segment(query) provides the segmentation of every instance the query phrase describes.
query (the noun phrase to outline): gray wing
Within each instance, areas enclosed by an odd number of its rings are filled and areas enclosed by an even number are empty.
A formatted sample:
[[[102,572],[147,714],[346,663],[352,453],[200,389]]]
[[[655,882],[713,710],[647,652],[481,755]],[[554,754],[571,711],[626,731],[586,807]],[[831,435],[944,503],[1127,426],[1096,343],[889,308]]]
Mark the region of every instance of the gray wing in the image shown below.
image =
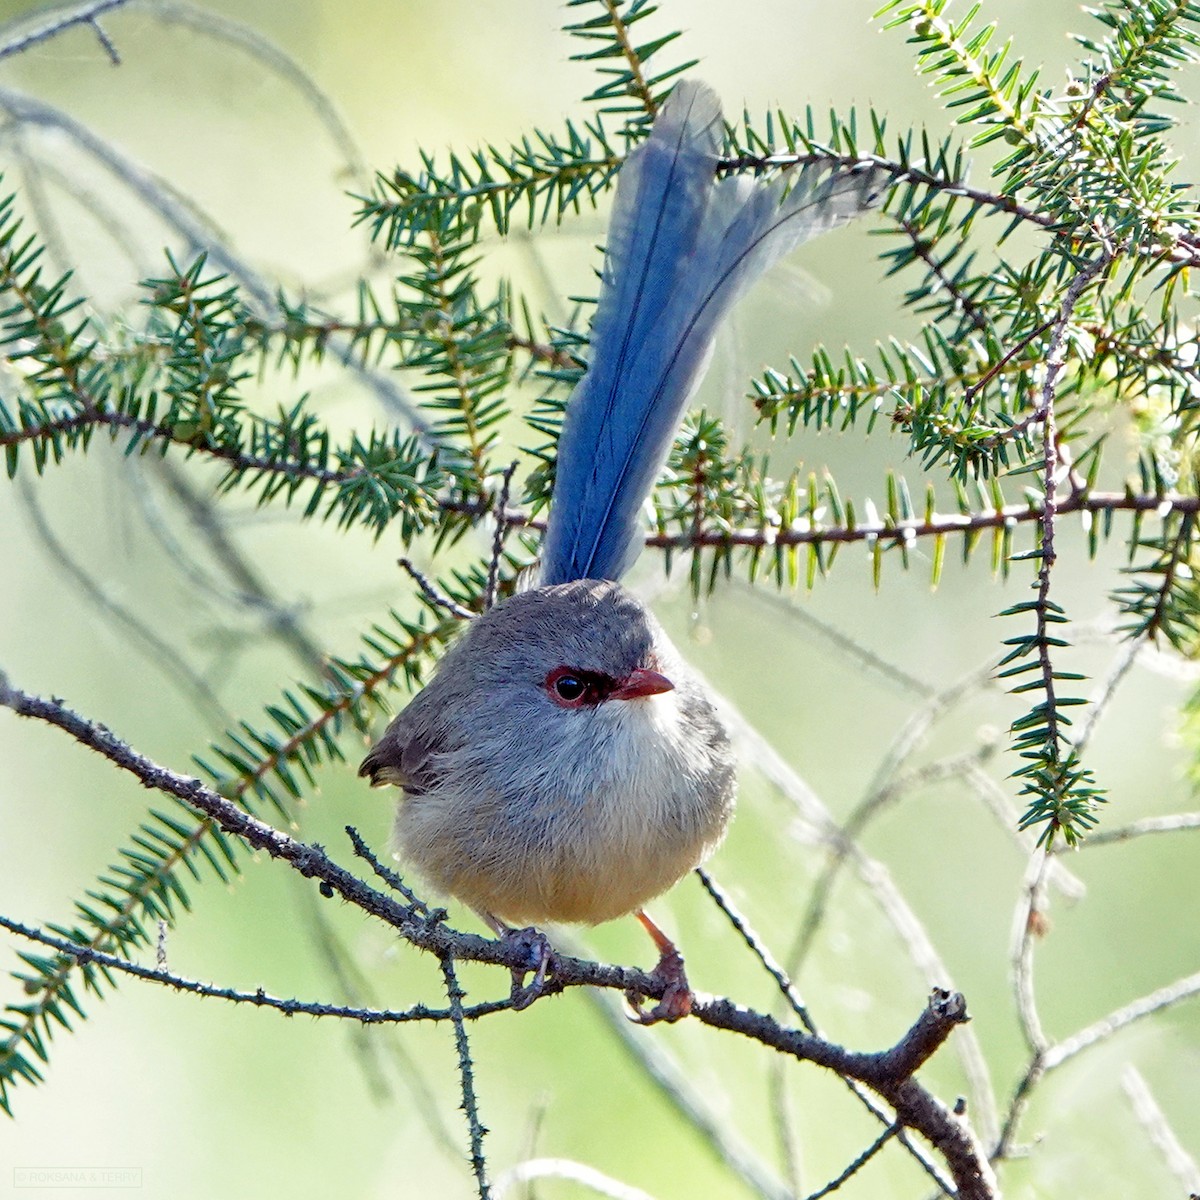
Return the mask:
[[[362,761],[357,774],[370,779],[372,786],[397,785],[409,795],[419,795],[436,787],[441,778],[435,762],[440,752],[454,748],[458,740],[454,735],[455,725],[445,719],[434,721],[438,708],[436,695],[431,700],[431,693],[437,690],[432,682],[392,721],[383,735]]]

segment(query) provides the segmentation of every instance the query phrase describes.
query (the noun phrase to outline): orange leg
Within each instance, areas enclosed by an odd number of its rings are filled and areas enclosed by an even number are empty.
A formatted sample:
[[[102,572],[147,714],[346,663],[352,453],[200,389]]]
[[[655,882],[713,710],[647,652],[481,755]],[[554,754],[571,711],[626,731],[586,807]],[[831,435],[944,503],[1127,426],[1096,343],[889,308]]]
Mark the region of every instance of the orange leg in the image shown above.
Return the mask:
[[[675,945],[644,910],[639,909],[635,915],[653,940],[660,956],[652,975],[665,985],[663,997],[653,1009],[645,1013],[641,1007],[641,998],[626,994],[634,1011],[634,1019],[643,1024],[652,1024],[662,1020],[674,1022],[690,1014],[694,1003],[694,996],[690,988],[685,971],[683,958]]]

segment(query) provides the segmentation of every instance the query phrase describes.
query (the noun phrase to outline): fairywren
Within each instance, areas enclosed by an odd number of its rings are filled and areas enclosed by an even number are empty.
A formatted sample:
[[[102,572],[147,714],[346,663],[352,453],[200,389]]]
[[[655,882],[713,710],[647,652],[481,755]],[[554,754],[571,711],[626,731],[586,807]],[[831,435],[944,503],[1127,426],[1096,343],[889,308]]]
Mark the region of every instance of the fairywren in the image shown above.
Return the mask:
[[[889,178],[866,163],[832,170],[809,165],[774,180],[716,177],[724,123],[717,98],[704,84],[677,83],[647,137],[621,167],[586,371],[567,404],[537,588],[515,594],[473,621],[443,658],[430,682],[394,720],[363,762],[359,774],[404,790],[395,828],[400,852],[434,887],[472,906],[499,931],[508,923],[601,922],[635,911],[656,940],[667,994],[647,1019],[675,1019],[690,1010],[691,998],[678,952],[641,909],[710,855],[722,836],[734,807],[735,767],[729,740],[704,683],[689,669],[646,606],[618,583],[640,547],[640,513],[706,365],[719,322],[749,285],[792,247],[872,207]]]

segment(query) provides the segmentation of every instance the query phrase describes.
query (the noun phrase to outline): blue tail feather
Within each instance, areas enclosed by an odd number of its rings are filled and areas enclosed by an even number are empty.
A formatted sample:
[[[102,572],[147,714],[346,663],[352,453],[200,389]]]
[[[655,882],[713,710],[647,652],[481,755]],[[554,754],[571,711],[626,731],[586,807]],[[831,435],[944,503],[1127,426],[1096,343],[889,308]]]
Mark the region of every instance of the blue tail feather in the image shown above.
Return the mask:
[[[622,167],[612,218],[600,295],[591,331],[589,367],[569,401],[559,442],[555,485],[542,561],[542,582],[549,585],[579,578],[619,579],[640,551],[639,513],[663,464],[686,407],[707,367],[718,325],[744,291],[779,259],[803,241],[842,224],[875,204],[889,179],[885,172],[868,168],[832,172],[805,166],[785,183],[733,176],[714,181],[723,128],[717,96],[705,85],[685,80],[676,86],[645,141]]]

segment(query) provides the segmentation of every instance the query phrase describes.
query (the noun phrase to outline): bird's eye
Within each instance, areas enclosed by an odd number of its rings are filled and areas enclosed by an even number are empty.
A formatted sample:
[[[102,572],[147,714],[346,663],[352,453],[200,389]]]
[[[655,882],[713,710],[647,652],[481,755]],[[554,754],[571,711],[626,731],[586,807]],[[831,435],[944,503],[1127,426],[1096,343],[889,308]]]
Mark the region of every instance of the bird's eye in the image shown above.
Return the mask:
[[[564,666],[558,666],[544,680],[543,686],[553,702],[561,707],[573,709],[597,703],[601,697],[597,691],[597,680],[591,673],[577,670]]]
[[[573,703],[577,701],[584,695],[586,688],[584,681],[577,676],[568,673],[558,677],[553,684],[554,691],[559,698],[568,703]]]

